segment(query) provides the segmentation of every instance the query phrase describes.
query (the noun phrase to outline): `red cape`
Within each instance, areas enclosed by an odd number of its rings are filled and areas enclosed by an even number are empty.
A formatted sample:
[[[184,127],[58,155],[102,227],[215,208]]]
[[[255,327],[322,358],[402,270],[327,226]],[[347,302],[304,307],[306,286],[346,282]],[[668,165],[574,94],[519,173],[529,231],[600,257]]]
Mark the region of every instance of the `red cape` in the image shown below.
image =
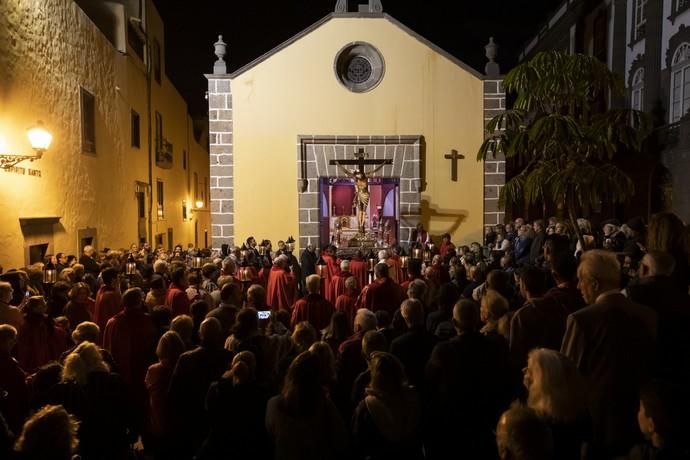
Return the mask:
[[[32,320],[25,320],[18,333],[16,349],[17,351],[17,359],[22,369],[29,373],[33,373],[36,369],[53,360],[58,360],[61,354],[67,349],[66,334],[62,328],[52,324],[52,320],[36,318]]]
[[[389,268],[389,276],[394,282],[399,283],[404,280],[402,268],[402,264],[399,256],[395,255],[391,255],[386,261]]]
[[[108,321],[122,310],[122,300],[120,292],[109,286],[101,286],[97,293],[95,302],[94,313],[94,322],[99,326],[101,333],[101,339],[99,339],[99,346],[102,342],[102,337]]]
[[[294,330],[295,325],[302,321],[308,321],[318,332],[329,325],[333,310],[332,304],[318,294],[310,294],[297,301],[292,313],[291,326]]]
[[[366,261],[361,259],[352,259],[350,262],[350,271],[355,278],[357,278],[358,284],[358,289],[363,289],[368,283],[368,266]]]
[[[335,307],[336,311],[341,311],[345,313],[348,319],[350,326],[354,327],[354,319],[356,315],[357,309],[357,295],[355,294],[349,295],[351,294],[344,293],[337,298]]]
[[[278,266],[273,266],[269,274],[268,280],[266,302],[274,309],[281,309],[289,311],[293,304],[296,294],[296,285],[295,280],[291,273],[287,272]]]
[[[389,278],[380,278],[369,284],[361,293],[359,301],[359,308],[366,308],[372,311],[385,310],[389,312],[392,316],[406,297],[405,292],[400,285],[394,282]]]
[[[103,336],[103,347],[110,352],[125,382],[134,389],[139,397],[145,393],[144,383],[146,372],[150,364],[155,361],[156,329],[151,318],[141,310],[126,309],[109,320],[106,326]]]
[[[322,293],[329,302],[334,303],[335,301],[331,284],[332,278],[339,273],[339,265],[335,257],[328,254],[323,254],[322,257],[326,263],[326,268],[323,285],[322,283],[324,292]]]
[[[190,315],[191,307],[191,303],[185,290],[173,283],[172,283],[168,289],[165,300],[165,305],[171,309],[172,315],[173,318],[180,315]]]
[[[345,283],[346,279],[353,275],[349,272],[342,272],[339,274],[334,276],[331,281],[331,290],[332,294],[337,301],[338,297],[346,292]]]

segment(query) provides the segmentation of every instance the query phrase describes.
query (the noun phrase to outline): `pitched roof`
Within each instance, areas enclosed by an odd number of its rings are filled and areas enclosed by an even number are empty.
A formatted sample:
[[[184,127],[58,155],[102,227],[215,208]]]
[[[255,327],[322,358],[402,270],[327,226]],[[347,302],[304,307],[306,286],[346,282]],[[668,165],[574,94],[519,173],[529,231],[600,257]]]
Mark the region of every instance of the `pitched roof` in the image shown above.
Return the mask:
[[[485,75],[460,60],[391,16],[385,13],[369,13],[359,12],[357,13],[331,13],[277,46],[245,65],[230,74],[229,78],[234,79],[249,70],[281,51],[325,24],[335,18],[382,18],[387,20],[423,44],[449,60],[462,69],[480,79],[484,79]]]

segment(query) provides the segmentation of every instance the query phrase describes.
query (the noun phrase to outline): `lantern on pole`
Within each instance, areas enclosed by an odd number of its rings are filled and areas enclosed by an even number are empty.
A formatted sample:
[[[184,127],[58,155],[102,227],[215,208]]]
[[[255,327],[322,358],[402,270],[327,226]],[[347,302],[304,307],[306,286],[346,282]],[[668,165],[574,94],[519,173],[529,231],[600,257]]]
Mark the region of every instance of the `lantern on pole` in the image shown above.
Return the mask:
[[[55,266],[50,259],[47,264],[44,265],[43,270],[43,283],[47,285],[51,285],[57,282],[57,270]]]

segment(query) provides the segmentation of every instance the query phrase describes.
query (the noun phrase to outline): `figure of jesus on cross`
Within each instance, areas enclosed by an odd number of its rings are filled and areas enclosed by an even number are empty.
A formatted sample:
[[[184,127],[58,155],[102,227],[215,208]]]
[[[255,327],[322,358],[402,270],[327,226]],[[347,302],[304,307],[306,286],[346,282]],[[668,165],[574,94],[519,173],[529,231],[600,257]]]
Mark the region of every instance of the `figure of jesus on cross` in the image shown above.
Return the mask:
[[[345,175],[350,178],[354,178],[356,191],[354,198],[353,203],[357,211],[358,226],[360,235],[366,235],[366,215],[370,197],[368,186],[368,178],[364,168],[367,165],[378,165],[368,173],[373,174],[383,168],[383,166],[392,164],[392,160],[388,159],[374,160],[366,159],[368,155],[361,147],[355,154],[356,160],[331,160],[329,164],[338,166]],[[357,169],[349,170],[342,165],[357,165]]]

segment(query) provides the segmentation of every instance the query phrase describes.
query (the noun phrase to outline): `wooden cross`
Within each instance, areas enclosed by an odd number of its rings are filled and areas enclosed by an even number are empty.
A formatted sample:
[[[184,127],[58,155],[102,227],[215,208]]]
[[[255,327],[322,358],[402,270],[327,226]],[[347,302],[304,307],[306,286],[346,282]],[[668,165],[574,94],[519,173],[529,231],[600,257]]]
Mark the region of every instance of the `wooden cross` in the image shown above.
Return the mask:
[[[446,154],[443,158],[451,160],[452,164],[451,168],[451,177],[452,181],[456,181],[457,183],[458,177],[458,160],[466,158],[461,154],[459,154],[457,150],[452,149],[450,154]]]
[[[361,147],[354,155],[356,159],[352,160],[330,160],[329,165],[357,165],[357,172],[365,175],[364,168],[367,165],[389,165],[393,163],[393,159],[382,159],[378,160],[374,159],[366,159],[367,154]]]

